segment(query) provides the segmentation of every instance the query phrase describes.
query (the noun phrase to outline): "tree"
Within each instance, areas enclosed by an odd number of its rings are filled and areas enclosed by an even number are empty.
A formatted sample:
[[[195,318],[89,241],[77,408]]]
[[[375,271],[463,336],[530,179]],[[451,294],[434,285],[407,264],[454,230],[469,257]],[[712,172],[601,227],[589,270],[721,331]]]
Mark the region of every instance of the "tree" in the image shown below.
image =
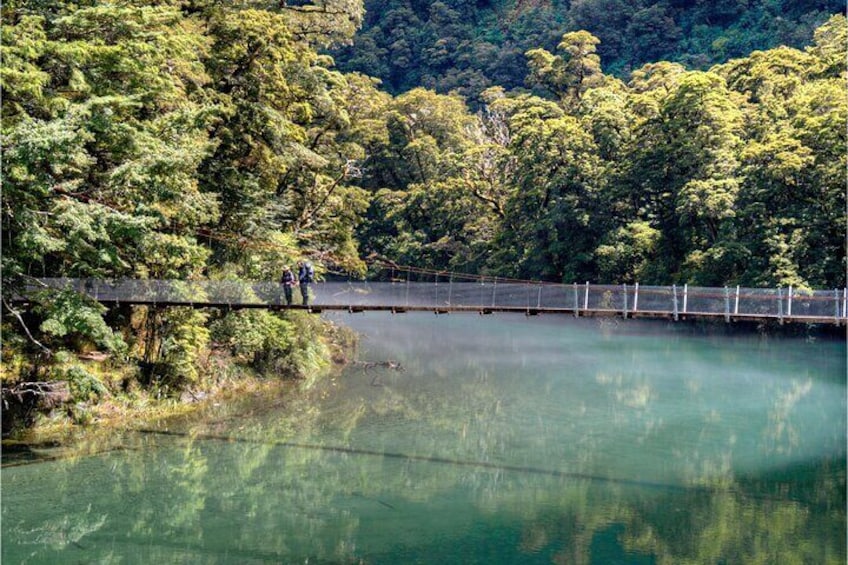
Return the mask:
[[[560,98],[567,105],[576,105],[585,91],[602,83],[603,76],[600,66],[600,58],[595,54],[599,40],[586,31],[566,33],[557,47],[558,55],[553,55],[543,49],[535,49],[527,52],[528,62],[530,69],[529,83],[543,86]]]
[[[12,94],[13,104],[3,105],[3,186],[4,292],[22,288],[29,275],[41,275],[102,278],[129,277],[196,278],[202,273],[209,252],[196,239],[197,230],[218,220],[217,196],[200,190],[196,171],[211,149],[208,133],[207,76],[201,59],[209,46],[198,25],[173,6],[95,5],[78,8],[54,2],[44,6],[41,16],[24,15],[3,29],[14,66],[2,75],[4,90]],[[86,341],[123,355],[121,340],[105,329],[104,310],[85,301],[45,291],[37,294],[30,310],[16,319],[39,320],[40,339],[50,348],[78,348]],[[192,379],[198,350],[205,345],[200,314],[192,314],[181,323],[147,325],[158,342],[171,344],[164,360],[175,380]],[[191,347],[179,336],[192,334]],[[20,328],[32,338],[31,328]]]
[[[627,35],[632,47],[632,62],[656,61],[671,54],[682,36],[682,32],[663,3],[656,3],[635,12],[627,27]]]
[[[596,146],[575,118],[564,114],[549,103],[536,98],[524,98],[509,114],[512,153],[515,157],[515,185],[506,203],[502,226],[496,240],[497,248],[491,263],[496,270],[515,276],[542,277],[550,280],[567,281],[582,279],[592,271],[593,241],[597,236],[594,220],[600,181]]]
[[[21,291],[33,276],[191,279],[237,275],[274,280],[282,263],[304,254],[354,270],[363,270],[352,232],[366,206],[366,193],[353,183],[365,154],[358,140],[371,116],[347,96],[363,85],[355,76],[350,84],[315,47],[332,43],[353,32],[336,17],[356,24],[358,2],[329,2],[309,7],[252,2],[234,6],[212,0],[189,3],[84,3],[83,7],[59,1],[4,7],[2,86],[8,102],[2,107],[3,165],[3,210],[2,214],[4,309],[10,312],[6,292]],[[175,389],[197,382],[199,361],[207,349],[212,315],[188,309],[125,308],[107,312],[81,301],[61,301],[47,291],[34,295],[32,305],[4,318],[4,330],[16,346],[10,354],[94,346],[125,352],[104,335],[105,321],[118,325],[131,347],[128,353],[143,362],[147,383]],[[32,378],[36,364],[21,365],[22,377]],[[297,356],[298,340],[284,355]],[[65,311],[56,311],[50,304],[67,304]],[[270,334],[279,324],[262,325]]]
[[[363,153],[349,138],[342,144],[338,135],[350,126],[350,117],[344,106],[345,78],[331,69],[332,61],[292,38],[286,16],[264,11],[216,11],[210,19],[210,33],[215,39],[208,66],[222,94],[214,132],[215,152],[201,167],[202,185],[220,193],[222,218],[217,229],[259,242],[248,251],[227,243],[216,245],[216,263],[236,262],[249,276],[276,279],[280,264],[291,261],[298,252],[296,243],[309,249],[313,255],[354,269],[359,268],[351,228],[364,208],[363,195],[349,183],[357,173],[356,161]],[[260,265],[272,272],[254,270]]]
[[[722,78],[712,73],[692,72],[681,78],[675,88],[660,103],[658,115],[646,120],[637,130],[633,155],[629,164],[630,170],[631,200],[640,214],[650,219],[651,225],[661,231],[660,254],[662,263],[657,276],[676,276],[688,254],[716,243],[720,235],[719,221],[732,218],[737,184],[738,162],[735,156],[740,146],[742,114]],[[693,264],[694,256],[690,260],[689,270],[709,269],[707,265]]]

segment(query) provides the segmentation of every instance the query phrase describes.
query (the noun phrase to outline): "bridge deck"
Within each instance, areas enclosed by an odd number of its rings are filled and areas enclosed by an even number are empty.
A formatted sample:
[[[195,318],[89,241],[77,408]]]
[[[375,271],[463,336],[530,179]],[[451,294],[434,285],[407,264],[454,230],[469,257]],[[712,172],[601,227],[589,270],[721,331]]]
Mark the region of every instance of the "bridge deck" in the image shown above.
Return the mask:
[[[285,305],[281,284],[267,282],[118,280],[42,279],[31,290],[71,288],[107,305],[129,304],[143,306],[242,309],[253,309],[363,312],[367,311],[448,313],[453,312],[552,314],[587,317],[610,316],[680,320],[707,319],[738,321],[845,325],[848,306],[848,290],[804,291],[790,289],[771,289],[620,285],[564,285],[482,279],[471,282],[442,278],[431,282],[394,279],[390,282],[356,281],[330,281],[310,284],[310,307],[301,306],[300,290],[294,290],[295,305]]]
[[[262,303],[201,303],[186,301],[155,302],[151,301],[133,301],[131,305],[140,305],[162,307],[216,308],[228,310],[251,309],[266,309],[274,311],[297,310],[318,314],[328,311],[338,311],[352,313],[377,312],[390,312],[394,314],[401,314],[409,312],[431,312],[435,314],[466,313],[475,313],[483,315],[499,313],[518,313],[532,316],[545,314],[566,315],[577,317],[625,317],[622,311],[606,309],[545,308],[513,306],[404,306],[325,304],[305,306],[301,305],[281,305]],[[730,314],[711,312],[689,311],[677,314],[677,320],[715,319],[731,322],[756,322],[779,321],[783,323],[822,324],[845,325],[846,319],[830,317],[797,315],[779,317],[775,315],[761,314]],[[666,319],[676,321],[673,311],[628,311],[626,318]],[[107,306],[115,302],[102,301]]]

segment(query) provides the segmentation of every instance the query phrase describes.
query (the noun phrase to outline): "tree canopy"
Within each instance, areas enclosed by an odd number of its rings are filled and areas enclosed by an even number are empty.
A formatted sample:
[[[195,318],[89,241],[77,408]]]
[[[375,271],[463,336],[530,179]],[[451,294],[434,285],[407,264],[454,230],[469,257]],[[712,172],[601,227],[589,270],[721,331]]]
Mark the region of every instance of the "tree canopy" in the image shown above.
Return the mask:
[[[429,145],[427,163],[455,163],[426,178],[405,179],[417,165],[403,160],[382,160],[378,169],[368,169],[363,182],[381,189],[377,192],[359,241],[368,250],[437,269],[452,268],[566,282],[581,281],[760,285],[833,288],[845,285],[845,187],[847,110],[844,96],[845,68],[834,64],[833,52],[845,53],[846,18],[836,15],[816,31],[814,43],[803,50],[784,47],[754,53],[702,71],[667,62],[650,63],[632,73],[627,83],[603,72],[595,54],[599,40],[586,32],[564,34],[555,54],[539,48],[527,51],[531,80],[545,89],[540,94],[508,93],[497,86],[482,93],[483,107],[476,114],[453,104],[451,124],[465,124],[460,137]],[[402,155],[408,148],[392,135],[384,139],[379,154]],[[431,94],[432,104],[451,97]],[[440,260],[433,248],[447,250]]]
[[[441,0],[433,3],[404,0],[366,0],[363,28],[350,45],[341,45],[332,51],[342,70],[360,72],[380,78],[391,93],[401,93],[420,85],[441,92],[456,90],[476,104],[481,103],[480,93],[491,86],[502,86],[508,90],[524,88],[528,71],[534,67],[534,59],[525,60],[524,53],[537,48],[553,52],[565,34],[587,32],[597,39],[597,57],[612,76],[624,78],[644,65],[662,60],[681,63],[690,68],[705,70],[718,63],[782,45],[799,48],[811,42],[814,30],[832,15],[844,11],[844,3],[831,0],[791,1],[785,0],[715,1],[693,0],[549,0],[529,2],[520,0],[492,1]]]

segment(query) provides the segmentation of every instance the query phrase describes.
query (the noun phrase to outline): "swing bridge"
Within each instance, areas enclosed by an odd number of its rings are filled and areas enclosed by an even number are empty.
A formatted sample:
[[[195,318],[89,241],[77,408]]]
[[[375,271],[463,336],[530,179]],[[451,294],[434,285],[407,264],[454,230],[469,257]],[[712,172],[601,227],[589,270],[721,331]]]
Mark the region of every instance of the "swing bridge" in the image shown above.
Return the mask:
[[[26,293],[71,288],[107,306],[132,305],[144,306],[239,309],[304,310],[314,313],[326,311],[345,311],[349,312],[382,311],[397,313],[422,311],[443,314],[454,312],[473,312],[483,314],[514,312],[530,315],[557,314],[578,317],[616,316],[626,318],[656,318],[674,320],[715,319],[727,322],[739,321],[845,325],[848,320],[848,289],[814,290],[787,288],[766,288],[673,286],[613,285],[583,283],[563,284],[426,270],[421,268],[390,266],[373,270],[365,281],[328,274],[325,279],[309,285],[309,306],[303,306],[298,286],[294,287],[294,304],[286,305],[282,284],[275,282],[252,282],[221,280],[169,280],[41,278],[30,284],[24,297],[15,301],[26,301]]]

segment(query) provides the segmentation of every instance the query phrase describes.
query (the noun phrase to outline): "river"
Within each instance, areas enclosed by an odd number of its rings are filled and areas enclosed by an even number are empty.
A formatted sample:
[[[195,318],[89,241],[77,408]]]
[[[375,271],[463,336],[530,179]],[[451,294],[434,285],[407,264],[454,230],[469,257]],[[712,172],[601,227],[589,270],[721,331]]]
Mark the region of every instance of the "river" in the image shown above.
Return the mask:
[[[289,391],[216,407],[201,419],[118,433],[103,452],[6,467],[2,473],[2,563],[740,563],[846,563],[846,345],[844,339],[764,336],[754,333],[727,333],[726,328],[661,322],[574,319],[566,316],[387,314],[330,315],[363,334],[355,362],[337,376],[320,380],[295,394]]]

